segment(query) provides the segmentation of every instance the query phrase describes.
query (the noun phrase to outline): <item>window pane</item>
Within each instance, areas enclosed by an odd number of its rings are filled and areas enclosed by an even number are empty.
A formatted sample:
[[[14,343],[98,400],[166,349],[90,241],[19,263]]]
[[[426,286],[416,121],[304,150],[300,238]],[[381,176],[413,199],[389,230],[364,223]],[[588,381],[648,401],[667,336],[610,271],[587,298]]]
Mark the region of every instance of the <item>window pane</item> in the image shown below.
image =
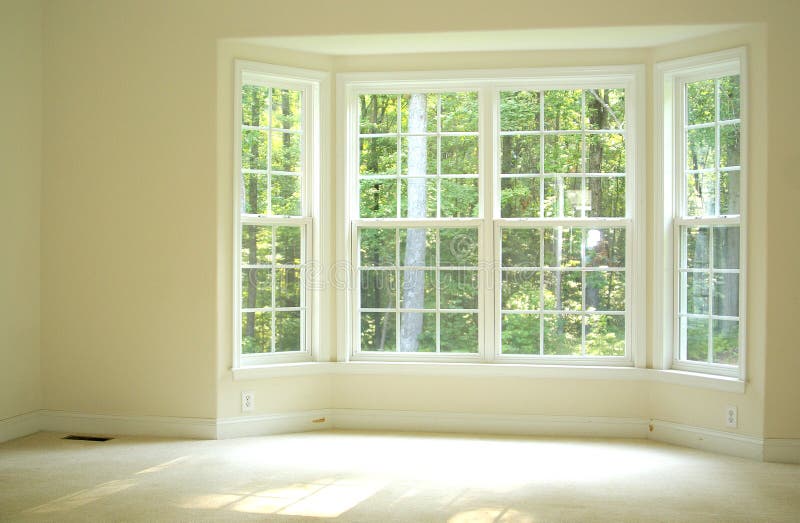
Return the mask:
[[[360,121],[360,131],[362,134],[395,133],[398,131],[397,124],[397,95],[382,95],[370,94],[370,95],[359,95]]]
[[[401,173],[411,175],[437,174],[437,137],[414,136],[401,138]]]
[[[593,315],[586,316],[585,329],[586,355],[591,356],[624,356],[625,352],[625,317],[622,315]]]
[[[440,321],[441,336],[440,345],[440,351],[446,353],[478,353],[478,314],[474,313],[458,314],[454,314],[442,313]]]
[[[500,109],[501,131],[528,131],[539,130],[540,119],[539,114],[539,93],[536,91],[504,91],[500,93]]]
[[[741,213],[740,204],[740,172],[737,170],[733,171],[728,171],[720,173],[720,206],[719,213],[725,215],[735,215]]]
[[[460,92],[458,93],[445,93],[441,94],[441,130],[444,132],[478,132],[478,92]]]
[[[291,176],[271,174],[272,203],[272,215],[284,215],[299,216],[301,212],[300,202],[301,188],[300,176]]]
[[[432,132],[437,132],[437,106],[438,94],[431,94],[418,93],[413,95],[405,94],[401,96],[401,131],[405,133]]]
[[[401,217],[415,218],[436,217],[436,200],[437,190],[435,178],[412,177],[405,177],[400,180],[401,186]]]
[[[301,311],[278,311],[274,313],[275,315],[275,352],[281,352],[298,351],[302,350],[301,341]]]
[[[247,214],[267,214],[267,207],[268,175],[264,174],[257,174],[243,173],[242,176],[243,207],[242,211]]]
[[[623,135],[619,134],[605,134],[594,134],[586,136],[586,163],[585,172],[590,173],[626,173],[626,162],[625,143]]]
[[[436,229],[414,228],[408,229],[399,229],[400,255],[399,265],[409,267],[436,267]]]
[[[393,217],[397,217],[397,184],[395,179],[376,179],[374,180],[361,180],[360,185],[360,216],[366,218]]]
[[[623,177],[592,177],[586,179],[586,217],[624,217],[626,213],[626,179]]]
[[[267,144],[268,136],[268,132],[259,130],[242,130],[241,159],[243,169],[254,169],[267,170],[267,165],[268,149]]]
[[[263,308],[272,306],[271,282],[272,284],[271,269],[257,269],[251,268],[242,270],[242,278],[241,282],[242,292],[242,308]]]
[[[739,239],[740,228],[738,226],[728,227],[721,226],[713,228],[713,239],[714,251],[713,255],[714,261],[713,265],[715,269],[739,269],[739,263],[740,244]]]
[[[540,355],[540,314],[504,314],[502,317],[502,354],[529,354]]]
[[[723,77],[719,80],[720,116],[720,120],[725,120],[736,119],[740,117],[740,79],[739,75]]]
[[[407,312],[400,314],[400,329],[399,352],[436,352],[436,313],[427,313]]]
[[[709,227],[681,227],[681,243],[682,247],[681,266],[684,268],[709,268]]]
[[[478,174],[478,136],[441,136],[441,170],[440,174]]]
[[[501,173],[506,174],[534,174],[540,172],[541,142],[542,139],[540,135],[533,135],[511,136],[500,136]]]
[[[714,319],[712,323],[712,332],[713,354],[714,362],[734,365],[738,364],[739,342],[739,322],[728,320],[718,320]]]
[[[299,173],[301,170],[301,152],[302,136],[298,134],[288,133],[284,132],[272,131],[271,158],[271,168],[276,171]]]
[[[714,294],[712,308],[712,314],[719,316],[731,316],[735,317],[739,315],[739,275],[734,273],[715,273],[713,282]]]
[[[242,257],[241,261],[242,265],[269,264],[272,262],[272,226],[242,225]]]
[[[614,88],[616,89],[591,89],[585,91],[586,115],[588,129],[620,129],[624,128],[625,116],[625,89]]]
[[[432,270],[403,270],[399,272],[400,274],[400,307],[406,309],[436,309],[436,271]]]
[[[586,310],[591,311],[625,311],[625,273],[620,271],[589,271],[585,273],[585,302]]]
[[[540,189],[541,179],[537,177],[533,178],[511,178],[505,177],[501,179],[501,217],[506,218],[531,217],[538,217],[540,212]]]
[[[693,318],[682,318],[682,337],[686,345],[687,359],[691,361],[700,361],[704,362],[708,360],[709,324],[709,319],[705,318]]]
[[[443,309],[478,309],[478,271],[448,270],[444,270],[439,272],[440,306]]]
[[[502,230],[502,266],[507,267],[537,267],[541,265],[540,256],[540,237],[541,233],[539,229],[506,228]]]
[[[477,267],[478,263],[478,230],[475,228],[443,228],[439,230],[439,260],[441,266]]]
[[[269,88],[265,87],[250,85],[242,85],[242,124],[252,126],[269,126],[269,107],[270,103]]]
[[[549,135],[545,136],[544,168],[544,173],[577,173],[581,172],[582,145],[582,139],[580,134],[567,134],[563,135]]]
[[[479,213],[478,203],[479,203],[478,178],[464,178],[448,179],[444,178],[440,180],[441,188],[441,217],[477,217]]]
[[[578,315],[544,315],[544,343],[543,350],[545,355],[580,355],[582,342],[582,317]]]
[[[594,228],[585,230],[585,266],[590,267],[605,267],[624,268],[626,261],[625,247],[626,241],[626,230],[623,228]]]
[[[301,276],[300,269],[291,269],[277,268],[275,271],[275,307],[301,307]]]
[[[709,274],[705,272],[691,272],[689,273],[682,273],[682,312],[690,314],[709,314]]]
[[[544,117],[545,129],[550,130],[578,130],[582,128],[581,123],[581,104],[582,90],[553,90],[544,92]]]
[[[545,309],[558,311],[567,310],[578,311],[582,310],[582,279],[580,271],[546,271],[544,274],[544,281]]]
[[[396,265],[396,253],[395,249],[396,241],[396,230],[392,228],[387,229],[375,228],[359,229],[359,242],[360,258],[359,262],[361,266],[382,266],[387,267]]]
[[[561,179],[564,196],[564,203],[562,215],[566,217],[580,217],[584,208],[584,202],[589,198],[584,194],[583,187],[583,177],[563,177]]]
[[[720,125],[720,168],[740,166],[740,124]]]
[[[283,89],[272,89],[272,127],[278,129],[295,130],[301,130],[302,126],[302,91]]]
[[[396,306],[396,297],[395,292],[396,288],[395,275],[395,270],[384,270],[380,271],[370,270],[362,270],[360,273],[360,306],[363,308],[394,309]]]
[[[271,352],[272,312],[244,312],[242,316],[242,353],[246,354],[257,353],[267,353]]]
[[[691,170],[710,169],[715,167],[716,156],[715,127],[704,127],[696,129],[688,129],[686,135],[686,167]]]
[[[361,351],[396,351],[396,313],[392,311],[391,312],[369,313],[361,313],[360,331],[361,333]]]
[[[715,121],[715,84],[713,79],[689,83],[686,86],[686,102],[688,119],[687,123],[691,125]]]
[[[540,310],[540,290],[541,284],[540,279],[541,271],[525,271],[503,271],[501,293],[503,310]]]
[[[395,174],[398,172],[397,165],[397,152],[398,142],[396,137],[370,137],[360,139],[360,167],[359,171],[361,175],[380,174]]]
[[[690,216],[712,216],[717,214],[716,209],[716,190],[717,174],[714,172],[704,172],[700,173],[691,173],[686,175],[687,185],[687,211]]]
[[[276,237],[275,244],[275,262],[278,264],[287,264],[296,265],[301,263],[301,227],[283,226],[275,226],[275,233]]]
[[[543,228],[544,260],[545,266],[554,267],[577,267],[581,266],[581,251],[583,235],[583,229],[574,227]]]

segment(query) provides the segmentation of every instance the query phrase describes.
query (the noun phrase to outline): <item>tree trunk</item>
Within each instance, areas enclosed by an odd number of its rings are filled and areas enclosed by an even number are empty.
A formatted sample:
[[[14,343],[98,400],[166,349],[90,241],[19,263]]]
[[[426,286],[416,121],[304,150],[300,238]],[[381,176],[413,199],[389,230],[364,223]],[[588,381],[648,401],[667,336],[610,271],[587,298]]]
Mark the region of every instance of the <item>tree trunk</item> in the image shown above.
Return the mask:
[[[423,314],[418,312],[401,313],[400,343],[399,350],[403,352],[417,352],[419,347],[419,337],[422,332]],[[422,309],[424,305],[424,271],[405,271],[402,288],[404,308]],[[407,229],[405,260],[402,261],[405,266],[423,266],[425,262],[426,234],[424,228]],[[426,174],[427,155],[426,136],[409,136],[408,141],[408,175],[413,176]],[[425,218],[426,204],[426,180],[422,178],[408,178],[408,218]],[[410,98],[408,109],[408,127],[410,133],[424,133],[427,128],[427,96],[423,94],[413,94]]]

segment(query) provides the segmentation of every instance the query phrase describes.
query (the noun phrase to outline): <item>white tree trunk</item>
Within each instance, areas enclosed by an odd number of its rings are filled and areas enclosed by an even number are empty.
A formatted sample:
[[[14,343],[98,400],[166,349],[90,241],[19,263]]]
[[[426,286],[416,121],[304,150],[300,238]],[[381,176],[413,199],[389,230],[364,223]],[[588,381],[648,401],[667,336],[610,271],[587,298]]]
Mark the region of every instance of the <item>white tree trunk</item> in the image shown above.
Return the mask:
[[[416,352],[419,348],[419,337],[422,331],[423,321],[423,313],[402,313],[401,318],[399,352]],[[424,308],[424,271],[405,271],[403,282],[402,295],[404,308]],[[406,248],[403,264],[407,266],[423,266],[425,262],[426,236],[425,229],[407,229]],[[408,218],[421,218],[426,216],[426,180],[422,178],[409,178],[407,196]],[[426,136],[409,136],[408,141],[408,176],[426,174],[427,157]],[[408,111],[408,129],[410,133],[424,133],[427,128],[427,94],[411,94]]]

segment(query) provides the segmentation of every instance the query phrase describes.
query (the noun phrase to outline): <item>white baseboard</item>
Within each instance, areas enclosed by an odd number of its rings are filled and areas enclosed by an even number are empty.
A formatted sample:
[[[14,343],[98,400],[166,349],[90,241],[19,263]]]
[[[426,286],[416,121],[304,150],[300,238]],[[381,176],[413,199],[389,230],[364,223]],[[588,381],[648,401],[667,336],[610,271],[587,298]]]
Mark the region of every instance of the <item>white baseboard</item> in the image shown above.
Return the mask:
[[[647,434],[648,439],[666,443],[751,459],[761,461],[764,455],[764,442],[762,438],[731,433],[659,420],[651,420],[653,430]]]
[[[330,409],[293,412],[262,415],[244,416],[232,418],[222,418],[217,421],[217,437],[221,439],[298,432],[303,432],[315,430],[329,429],[333,427]]]
[[[104,435],[139,435],[207,439],[220,439],[328,429],[377,430],[567,437],[601,437],[646,439],[756,460],[787,463],[800,463],[800,439],[760,438],[664,421],[632,418],[523,415],[506,415],[363,409],[322,409],[219,419],[104,415],[42,410],[0,420],[0,443],[42,430],[64,433]]]
[[[646,438],[648,420],[633,418],[521,415],[468,414],[433,412],[348,409],[331,409],[334,428],[366,430],[385,430],[524,435],[540,436]]]
[[[796,464],[800,464],[800,439],[776,438],[768,438],[764,440],[764,452],[763,461]]]
[[[28,435],[40,431],[40,411],[34,411],[2,420],[0,420],[0,443]]]
[[[216,439],[216,423],[214,419],[147,416],[125,416],[76,413],[60,411],[44,410],[40,412],[40,430],[65,433],[91,434],[102,435],[142,435],[162,437],[178,437],[204,439]]]

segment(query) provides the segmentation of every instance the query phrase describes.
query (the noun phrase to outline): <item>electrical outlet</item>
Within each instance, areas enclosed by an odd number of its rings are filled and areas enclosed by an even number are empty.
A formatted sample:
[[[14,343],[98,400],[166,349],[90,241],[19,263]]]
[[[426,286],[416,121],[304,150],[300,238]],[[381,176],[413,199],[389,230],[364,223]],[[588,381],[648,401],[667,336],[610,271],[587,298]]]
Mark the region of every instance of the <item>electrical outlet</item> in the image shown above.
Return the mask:
[[[241,409],[243,412],[252,411],[254,410],[254,392],[251,391],[247,392],[241,392]]]
[[[725,412],[726,422],[726,426],[732,428],[738,428],[738,411],[736,406],[727,406]]]

